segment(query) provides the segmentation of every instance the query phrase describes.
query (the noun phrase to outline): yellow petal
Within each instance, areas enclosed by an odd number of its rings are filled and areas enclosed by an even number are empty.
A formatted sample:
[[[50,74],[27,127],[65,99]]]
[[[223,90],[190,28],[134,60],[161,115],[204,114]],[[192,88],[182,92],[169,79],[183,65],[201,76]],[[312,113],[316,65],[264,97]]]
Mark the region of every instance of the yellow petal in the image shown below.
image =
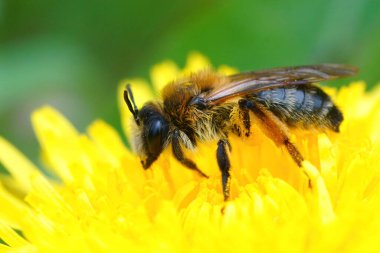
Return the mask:
[[[218,72],[225,75],[232,75],[238,73],[238,70],[235,68],[233,68],[229,66],[225,65],[222,65],[218,67],[217,72]]]
[[[126,148],[117,132],[110,126],[104,122],[99,120],[91,124],[88,130],[89,133],[96,146],[100,149],[100,153],[101,153],[104,159],[106,159],[115,166],[120,166],[120,162],[124,156],[132,157],[132,155]]]
[[[158,64],[154,65],[152,68],[150,72],[150,76],[152,83],[152,84],[156,91],[160,92],[164,86],[168,84],[170,82],[178,78],[179,70],[178,66],[173,62],[168,60]]]
[[[325,185],[324,181],[319,172],[309,161],[305,161],[301,164],[305,170],[311,181],[311,186],[313,195],[312,200],[315,201],[315,206],[318,217],[321,219],[322,224],[326,224],[334,221],[336,217],[333,208],[332,204],[331,199]]]
[[[0,238],[6,242],[9,246],[17,248],[23,246],[28,245],[28,242],[18,234],[12,228],[0,221]]]
[[[15,197],[15,196],[8,192],[0,185],[0,202],[2,206],[2,210],[0,213],[0,223],[2,222],[14,228],[19,229],[21,228],[20,219],[20,217],[23,217],[28,209],[28,206],[20,199]]]
[[[32,174],[37,172],[38,170],[24,155],[8,142],[4,138],[0,137],[0,161],[16,180],[19,184],[22,191],[27,192],[30,190],[31,185],[30,178]]]
[[[182,72],[185,75],[190,73],[209,68],[211,68],[211,64],[207,58],[201,54],[197,52],[193,52],[191,53],[190,53],[187,59],[186,65]]]
[[[66,118],[65,118],[58,112],[52,108],[47,106],[35,111],[32,116],[32,123],[37,137],[48,162],[59,176],[60,175],[62,179],[69,181],[73,180],[72,174],[68,166],[71,162],[71,160],[78,155],[78,150],[73,147],[78,146],[78,138],[79,136],[76,130]],[[69,160],[65,160],[66,157]]]

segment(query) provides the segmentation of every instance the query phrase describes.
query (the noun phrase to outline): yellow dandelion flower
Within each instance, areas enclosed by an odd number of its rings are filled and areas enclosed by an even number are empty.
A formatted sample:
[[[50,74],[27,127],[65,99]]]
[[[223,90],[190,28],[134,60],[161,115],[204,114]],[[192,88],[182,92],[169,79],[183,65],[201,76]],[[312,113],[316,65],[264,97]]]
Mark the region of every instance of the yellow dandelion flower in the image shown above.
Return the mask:
[[[231,200],[224,204],[221,189],[220,175],[215,158],[215,145],[201,145],[196,154],[189,154],[211,178],[205,179],[182,167],[168,151],[163,153],[150,170],[143,171],[139,160],[125,145],[116,131],[103,121],[98,120],[91,124],[86,133],[79,133],[65,117],[51,107],[43,107],[32,114],[32,123],[41,147],[43,164],[55,175],[54,179],[46,176],[14,147],[4,139],[0,137],[0,162],[10,174],[1,175],[0,194],[0,252],[206,252],[380,252],[380,220],[380,169],[379,165],[380,151],[380,88],[366,94],[364,82],[353,83],[338,91],[328,90],[345,115],[340,134],[294,132],[293,140],[307,159],[303,164],[304,169],[310,176],[313,188],[308,187],[303,173],[294,163],[285,151],[276,147],[255,125],[250,140],[231,139],[233,150],[231,157],[232,171]],[[123,82],[118,94],[124,131],[127,136],[131,134],[128,125],[130,115],[121,98],[125,82],[131,82],[139,105],[155,96],[165,83],[179,75],[208,66],[210,62],[200,54],[194,53],[189,58],[187,66],[182,70],[169,60],[153,67],[151,73],[151,81],[155,90],[150,89],[147,82],[141,79],[127,80]],[[218,70],[225,73],[234,73],[233,69],[223,66]]]

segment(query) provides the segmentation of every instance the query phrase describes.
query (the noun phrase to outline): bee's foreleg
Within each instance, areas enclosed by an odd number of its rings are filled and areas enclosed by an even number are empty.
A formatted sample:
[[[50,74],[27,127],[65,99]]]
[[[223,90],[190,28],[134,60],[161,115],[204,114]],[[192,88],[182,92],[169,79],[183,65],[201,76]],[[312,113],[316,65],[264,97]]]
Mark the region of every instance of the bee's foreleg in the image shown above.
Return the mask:
[[[288,128],[281,120],[268,110],[259,105],[249,101],[248,105],[247,105],[250,110],[258,117],[261,122],[260,126],[264,133],[276,143],[276,145],[284,145],[294,161],[300,168],[304,159],[303,157],[294,144],[292,144],[290,140],[290,136]]]
[[[192,170],[196,171],[202,176],[208,178],[208,176],[200,170],[194,162],[184,156],[180,143],[180,135],[178,130],[175,130],[173,134],[171,142],[172,146],[172,151],[175,158],[182,164],[186,167]]]
[[[230,184],[231,180],[230,175],[230,161],[228,155],[227,147],[228,147],[230,151],[231,149],[230,143],[226,140],[222,139],[223,140],[219,140],[217,145],[218,145],[216,153],[216,156],[219,168],[222,174],[222,185],[223,189],[224,201],[228,201],[230,194]]]

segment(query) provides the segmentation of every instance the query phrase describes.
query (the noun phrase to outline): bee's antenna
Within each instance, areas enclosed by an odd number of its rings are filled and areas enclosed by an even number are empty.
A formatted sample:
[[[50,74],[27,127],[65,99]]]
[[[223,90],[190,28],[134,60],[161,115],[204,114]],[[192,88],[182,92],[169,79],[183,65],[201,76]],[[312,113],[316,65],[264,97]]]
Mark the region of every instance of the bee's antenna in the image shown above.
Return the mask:
[[[127,83],[126,88],[124,91],[124,99],[130,111],[133,115],[136,123],[138,125],[140,125],[140,121],[138,117],[138,109],[134,100],[133,94],[129,83],[128,85]]]

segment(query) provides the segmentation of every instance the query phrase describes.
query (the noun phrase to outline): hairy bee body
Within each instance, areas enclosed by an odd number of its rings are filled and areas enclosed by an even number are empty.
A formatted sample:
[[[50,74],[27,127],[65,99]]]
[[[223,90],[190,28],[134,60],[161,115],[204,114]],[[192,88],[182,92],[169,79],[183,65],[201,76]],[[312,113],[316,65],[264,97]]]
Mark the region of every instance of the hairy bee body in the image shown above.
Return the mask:
[[[179,130],[186,135],[181,135],[182,142],[187,148],[194,149],[198,141],[208,141],[216,139],[221,136],[225,135],[225,130],[229,122],[229,115],[233,107],[234,103],[229,103],[218,106],[214,106],[210,108],[200,108],[198,104],[191,104],[193,99],[206,92],[218,85],[222,85],[226,81],[224,77],[208,70],[192,74],[189,78],[178,80],[167,85],[162,92],[163,96],[163,109],[170,122]]]
[[[188,80],[185,82],[176,82],[166,87],[163,106],[163,110],[169,118],[168,120],[174,124],[179,130],[186,134],[181,136],[182,141],[187,148],[194,149],[197,142],[210,141],[227,138],[229,133],[248,136],[250,135],[249,129],[242,129],[240,120],[249,120],[247,116],[240,117],[238,102],[241,98],[213,106],[204,110],[198,108],[197,104],[189,105],[189,102],[195,97],[215,86],[224,80],[214,73],[202,72],[192,76],[192,80]],[[307,129],[312,128],[316,128],[321,130],[330,129],[337,132],[339,131],[339,126],[343,119],[343,115],[333,103],[330,97],[322,90],[318,87],[313,85],[307,85],[303,86],[295,86],[275,88],[256,93],[248,94],[242,97],[248,101],[261,106],[270,111],[275,115],[284,123],[290,127],[303,128]],[[209,79],[208,85],[201,85],[193,81],[201,78],[197,75],[208,75]]]
[[[217,140],[216,157],[222,176],[222,182],[224,199],[228,201],[229,195],[230,173],[230,164],[227,151],[231,148],[227,137],[232,134],[239,136],[250,136],[251,125],[257,123],[263,131],[276,145],[285,147],[297,165],[302,166],[303,157],[290,140],[289,128],[315,128],[321,130],[331,130],[337,132],[343,119],[343,115],[327,94],[312,83],[354,75],[357,71],[355,67],[333,64],[278,68],[226,76],[208,70],[194,73],[186,77],[172,82],[165,86],[162,92],[162,101],[148,102],[139,110],[136,105],[129,85],[124,93],[124,98],[134,118],[135,126],[134,145],[136,151],[140,156],[143,167],[147,170],[166,147],[171,146],[174,157],[186,167],[196,171],[203,176],[207,177],[197,166],[194,162],[187,158],[182,147],[191,150],[195,149],[199,142]]]

